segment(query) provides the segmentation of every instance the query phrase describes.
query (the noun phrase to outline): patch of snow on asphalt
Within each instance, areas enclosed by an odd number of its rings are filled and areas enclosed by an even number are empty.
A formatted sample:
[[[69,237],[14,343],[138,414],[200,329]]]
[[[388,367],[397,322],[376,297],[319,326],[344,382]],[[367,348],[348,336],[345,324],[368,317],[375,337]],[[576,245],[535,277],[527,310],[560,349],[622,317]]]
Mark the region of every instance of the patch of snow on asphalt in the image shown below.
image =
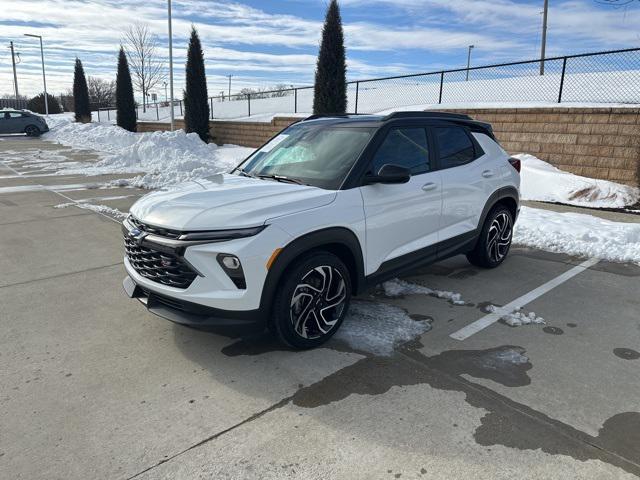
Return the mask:
[[[382,284],[382,287],[386,296],[391,297],[398,297],[406,295],[414,295],[419,294],[435,296],[435,297],[448,300],[455,305],[463,305],[466,303],[461,299],[461,294],[448,291],[434,290],[427,287],[399,279],[393,279]]]
[[[353,348],[371,353],[375,355],[388,356],[392,355],[395,346],[413,339],[431,329],[431,325],[425,321],[417,321],[410,318],[405,311],[398,307],[381,303],[354,301],[350,305],[349,311],[341,327],[335,335],[335,338],[344,341]]]
[[[640,189],[608,181],[579,176],[559,169],[544,161],[532,155],[526,154],[520,154],[512,156],[522,161],[521,180],[521,199],[528,200],[554,202],[594,208],[622,208],[637,203],[640,199]]]
[[[115,208],[110,207],[103,205],[97,205],[84,202],[68,202],[70,203],[65,203],[54,206],[54,208],[60,209],[61,208],[73,207],[74,206],[83,209],[89,210],[94,212],[108,215],[116,219],[120,220],[124,220],[127,216],[127,214]]]
[[[194,133],[187,134],[182,130],[165,132],[132,133],[115,126],[92,123],[86,124],[74,123],[67,119],[42,137],[46,139],[79,149],[93,149],[103,154],[101,160],[95,163],[88,163],[79,168],[65,168],[59,173],[94,175],[120,173],[135,173],[140,174],[129,182],[130,185],[145,188],[158,188],[231,170],[255,149],[233,146],[218,147],[214,144],[206,144]]]
[[[546,324],[544,318],[538,316],[533,312],[525,313],[520,310],[522,309],[518,309],[510,313],[506,314],[500,318],[508,325],[514,327],[533,324]],[[500,310],[500,308],[493,305],[489,305],[486,310],[490,313],[494,313]]]
[[[562,213],[526,207],[521,207],[520,215],[515,225],[513,240],[515,244],[531,247],[553,252],[585,257],[597,258],[615,262],[631,262],[640,263],[640,223],[630,223],[614,222],[588,215],[570,212]]]

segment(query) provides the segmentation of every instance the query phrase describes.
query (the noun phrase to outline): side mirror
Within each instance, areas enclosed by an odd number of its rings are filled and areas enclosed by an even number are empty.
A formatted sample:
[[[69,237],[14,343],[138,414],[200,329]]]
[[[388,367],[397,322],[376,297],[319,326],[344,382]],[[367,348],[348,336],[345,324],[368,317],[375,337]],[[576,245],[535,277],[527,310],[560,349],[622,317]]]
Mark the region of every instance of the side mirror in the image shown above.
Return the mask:
[[[364,177],[364,185],[380,183],[381,184],[399,184],[406,183],[410,180],[411,174],[410,169],[394,164],[384,164],[378,171],[376,175],[368,175]]]

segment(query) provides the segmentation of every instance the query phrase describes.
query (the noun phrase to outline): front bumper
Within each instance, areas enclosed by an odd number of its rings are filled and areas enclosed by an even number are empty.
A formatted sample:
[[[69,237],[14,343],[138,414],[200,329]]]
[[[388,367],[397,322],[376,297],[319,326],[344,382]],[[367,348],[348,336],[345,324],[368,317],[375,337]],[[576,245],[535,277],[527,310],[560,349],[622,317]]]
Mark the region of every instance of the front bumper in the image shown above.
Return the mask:
[[[266,314],[259,309],[246,311],[224,310],[205,306],[166,296],[138,284],[128,275],[123,281],[123,287],[125,292],[129,297],[138,299],[151,313],[176,323],[196,327],[205,327],[231,333],[250,333],[263,331],[266,327]]]

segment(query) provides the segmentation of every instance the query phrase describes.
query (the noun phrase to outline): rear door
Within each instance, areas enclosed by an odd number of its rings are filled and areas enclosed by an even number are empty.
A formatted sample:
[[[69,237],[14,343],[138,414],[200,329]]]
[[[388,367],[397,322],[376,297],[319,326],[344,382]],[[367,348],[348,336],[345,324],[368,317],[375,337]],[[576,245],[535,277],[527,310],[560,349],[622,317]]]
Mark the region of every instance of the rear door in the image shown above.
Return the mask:
[[[402,184],[376,184],[359,187],[363,198],[366,223],[366,266],[367,274],[400,267],[403,262],[411,262],[411,255],[423,256],[428,254],[428,247],[437,243],[441,208],[441,174],[433,169],[433,155],[425,126],[389,127],[384,139],[373,156],[368,173],[377,172],[384,164],[396,164],[411,169],[412,175],[408,183]]]
[[[470,234],[476,230],[483,209],[492,191],[492,185],[491,178],[499,175],[487,154],[483,150],[466,127],[450,124],[443,124],[431,127],[431,132],[438,154],[438,168],[442,176],[442,208],[440,236],[440,242]]]

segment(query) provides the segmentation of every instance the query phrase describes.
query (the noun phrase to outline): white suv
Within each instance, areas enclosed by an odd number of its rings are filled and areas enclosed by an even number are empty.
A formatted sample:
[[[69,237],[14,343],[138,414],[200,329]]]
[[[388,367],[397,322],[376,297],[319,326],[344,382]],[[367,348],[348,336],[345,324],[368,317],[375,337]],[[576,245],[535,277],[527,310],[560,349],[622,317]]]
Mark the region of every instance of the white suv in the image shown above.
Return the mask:
[[[325,342],[337,331],[347,312],[351,296],[401,273],[463,252],[474,265],[492,268],[502,263],[510,248],[513,225],[519,210],[519,160],[511,159],[495,140],[490,126],[463,115],[432,112],[400,112],[385,116],[312,116],[287,128],[230,172],[150,194],[137,201],[123,225],[126,255],[124,261],[128,275],[123,284],[128,295],[140,299],[150,311],[172,321],[193,326],[269,328],[285,343],[296,348],[310,348]]]

